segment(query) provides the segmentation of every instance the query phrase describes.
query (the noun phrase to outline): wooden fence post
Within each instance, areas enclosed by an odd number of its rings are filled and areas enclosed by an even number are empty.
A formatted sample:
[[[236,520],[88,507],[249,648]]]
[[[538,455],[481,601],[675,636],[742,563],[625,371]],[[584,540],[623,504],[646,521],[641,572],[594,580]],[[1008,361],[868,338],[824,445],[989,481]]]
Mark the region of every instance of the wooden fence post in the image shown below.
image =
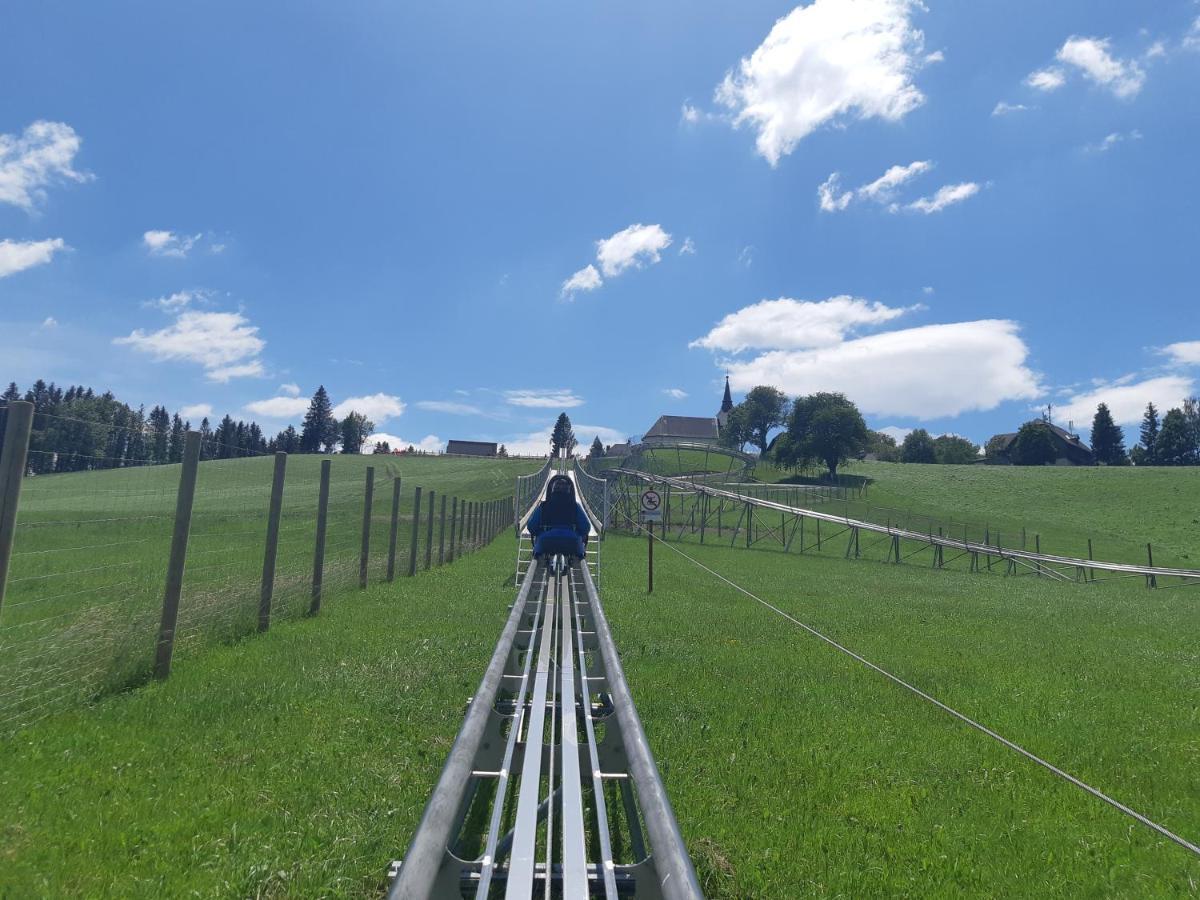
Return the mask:
[[[389,582],[394,580],[397,547],[399,515],[401,495],[401,477],[395,477],[393,481],[393,492],[389,539],[389,546],[387,568],[387,578]]]
[[[428,571],[432,566],[432,557],[434,526],[434,519],[435,497],[436,491],[430,490],[428,497],[428,504],[425,551],[424,568]]]
[[[459,502],[457,497],[452,497],[450,524],[449,551],[448,553],[447,562],[453,562],[455,555],[455,545],[457,529],[458,508]]]
[[[439,567],[445,564],[445,533],[447,502],[447,496],[443,493],[441,497],[439,520],[438,563]]]
[[[258,628],[259,632],[265,632],[270,628],[270,623],[278,545],[280,519],[284,488],[287,457],[286,452],[276,452],[275,456],[271,495],[269,503],[268,522],[260,595]]]
[[[3,604],[15,533],[19,499],[27,465],[28,451],[35,405],[26,401],[10,401],[7,406],[3,448],[0,452],[0,608]]]
[[[318,504],[312,582],[312,591],[309,614],[314,615],[320,611],[322,587],[330,484],[331,459],[324,459],[321,463]]]
[[[368,571],[370,548],[370,536],[374,481],[374,467],[369,465],[366,469],[364,503],[362,525],[362,534],[359,565],[359,583],[360,589],[365,589],[368,581]]]
[[[408,575],[411,577],[415,575],[416,571],[419,537],[419,528],[422,488],[418,485],[414,491],[411,542],[409,558]]]
[[[154,677],[161,680],[168,677],[170,673],[180,597],[181,597],[200,452],[200,432],[190,431],[186,435],[177,500],[162,612],[155,656]]]

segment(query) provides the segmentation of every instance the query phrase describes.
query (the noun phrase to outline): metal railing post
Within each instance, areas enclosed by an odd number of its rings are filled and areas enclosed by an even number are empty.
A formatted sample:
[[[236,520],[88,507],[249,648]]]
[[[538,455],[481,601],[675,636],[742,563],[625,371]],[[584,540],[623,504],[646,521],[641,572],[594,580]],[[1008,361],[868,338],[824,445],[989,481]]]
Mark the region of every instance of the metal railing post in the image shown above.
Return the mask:
[[[154,676],[158,679],[166,679],[170,673],[180,597],[181,597],[200,452],[201,437],[199,432],[189,431],[186,437],[180,480],[177,493],[177,501],[162,612],[155,653]]]
[[[320,611],[322,588],[330,483],[331,460],[325,458],[321,463],[314,555],[311,598],[309,614],[314,615]]]
[[[8,402],[3,448],[0,452],[0,607],[2,609],[15,534],[20,493],[26,470],[34,410],[34,404],[24,401]]]
[[[266,632],[270,626],[273,592],[277,559],[280,519],[284,488],[287,457],[286,452],[277,452],[275,456],[271,495],[269,503],[268,522],[260,595],[258,628],[259,632]]]

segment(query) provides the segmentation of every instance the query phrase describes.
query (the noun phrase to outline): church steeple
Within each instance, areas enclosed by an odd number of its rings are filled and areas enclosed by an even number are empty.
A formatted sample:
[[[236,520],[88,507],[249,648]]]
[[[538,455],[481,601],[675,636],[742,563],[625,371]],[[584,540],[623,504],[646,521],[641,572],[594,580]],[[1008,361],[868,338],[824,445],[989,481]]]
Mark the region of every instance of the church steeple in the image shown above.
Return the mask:
[[[733,405],[730,388],[729,377],[727,374],[725,385],[723,398],[720,409],[720,413],[728,413],[733,409]]]

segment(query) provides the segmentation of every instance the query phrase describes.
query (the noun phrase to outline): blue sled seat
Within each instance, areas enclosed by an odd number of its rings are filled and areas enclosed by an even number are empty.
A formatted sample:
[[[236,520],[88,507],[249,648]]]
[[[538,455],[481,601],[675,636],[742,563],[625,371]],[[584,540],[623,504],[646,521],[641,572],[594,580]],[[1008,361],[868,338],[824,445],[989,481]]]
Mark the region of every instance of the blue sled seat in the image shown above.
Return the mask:
[[[560,554],[583,559],[585,553],[584,542],[574,529],[557,527],[547,529],[537,536],[534,545],[534,555],[539,558],[548,555]]]

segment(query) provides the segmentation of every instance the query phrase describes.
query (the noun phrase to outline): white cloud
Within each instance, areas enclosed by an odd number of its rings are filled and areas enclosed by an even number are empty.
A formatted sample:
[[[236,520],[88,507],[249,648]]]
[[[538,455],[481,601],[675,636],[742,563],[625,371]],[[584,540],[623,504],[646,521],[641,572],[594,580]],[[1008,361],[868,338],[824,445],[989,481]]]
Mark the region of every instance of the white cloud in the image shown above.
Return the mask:
[[[572,391],[563,389],[522,389],[505,391],[505,399],[508,404],[517,406],[535,408],[572,408],[582,405],[585,401],[580,397],[574,395]]]
[[[24,270],[48,263],[56,252],[66,249],[65,241],[56,238],[38,241],[24,242],[16,242],[9,240],[0,240],[0,279]]]
[[[157,361],[184,361],[200,364],[211,381],[225,382],[233,378],[264,374],[263,366],[258,357],[266,344],[258,335],[259,330],[242,313],[185,311],[179,314],[171,326],[152,332],[136,329],[129,336],[114,339],[112,343],[146,353]]]
[[[1089,79],[1100,86],[1108,88],[1116,97],[1124,99],[1135,96],[1144,85],[1145,73],[1136,61],[1114,58],[1109,51],[1110,40],[1072,36],[1062,45],[1055,57],[1062,63],[1076,67]]]
[[[686,237],[679,250],[679,255],[694,255],[696,252],[695,245],[691,237]]]
[[[783,349],[805,349],[835,345],[859,328],[889,322],[919,307],[896,308],[877,302],[843,295],[820,301],[788,299],[764,300],[727,315],[706,335],[690,343],[688,347],[735,352],[758,348]]]
[[[840,174],[835,172],[818,188],[819,207],[826,212],[843,211],[856,199],[863,199],[885,204],[892,201],[898,188],[914,178],[931,170],[934,165],[930,160],[912,162],[907,165],[894,165],[888,168],[882,176],[853,190],[840,192]]]
[[[745,245],[739,253],[737,260],[740,264],[747,268],[751,267],[753,263],[755,248],[753,245]]]
[[[1094,144],[1090,144],[1085,147],[1085,151],[1092,153],[1101,153],[1106,152],[1118,144],[1127,141],[1137,141],[1143,138],[1142,134],[1139,130],[1135,129],[1127,133],[1114,132],[1109,134],[1102,140]]]
[[[201,238],[202,234],[190,235],[178,235],[170,231],[160,230],[149,230],[143,233],[143,243],[150,255],[163,257],[184,258]]]
[[[673,399],[679,400],[687,398],[689,396],[687,392],[678,388],[666,388],[662,392]]]
[[[910,21],[910,13],[924,8],[917,0],[815,0],[809,6],[799,6],[777,21],[761,45],[729,72],[714,94],[717,101],[733,111],[735,127],[748,123],[757,130],[756,146],[759,153],[773,166],[807,135],[825,124],[840,124],[848,118],[898,121],[926,99],[911,79],[922,63],[923,35]]]
[[[597,243],[597,258],[604,276],[612,278],[631,268],[638,268],[659,262],[661,251],[670,246],[672,238],[659,224],[650,225],[634,224]]]
[[[1012,104],[1005,101],[999,101],[994,108],[991,114],[994,117],[1002,116],[1030,110],[1034,108],[1023,104]]]
[[[199,403],[183,406],[180,410],[180,416],[186,420],[196,420],[197,425],[201,419],[212,416],[213,408],[211,404],[205,403]]]
[[[1176,365],[1195,365],[1200,366],[1200,340],[1195,341],[1179,342],[1171,344],[1163,348],[1163,352],[1171,358],[1171,362]]]
[[[926,285],[922,288],[922,292],[927,296],[935,294],[935,287]]]
[[[419,450],[430,453],[440,453],[444,450],[445,441],[435,435],[430,434],[418,441],[413,441],[405,439],[396,435],[383,432],[375,432],[370,435],[364,444],[361,453],[366,454],[372,453],[374,446],[377,442],[386,442],[392,450],[401,449],[407,449],[410,445]]]
[[[927,54],[924,58],[924,62],[927,64],[939,63],[945,61],[945,54],[941,49]]]
[[[373,422],[379,423],[402,415],[405,409],[405,405],[399,397],[382,393],[348,398],[335,406],[332,411],[334,416],[340,420],[352,411],[364,415]]]
[[[933,196],[920,198],[908,204],[905,208],[928,214],[937,213],[952,205],[963,201],[979,193],[980,185],[974,182],[966,182],[941,187]]]
[[[1025,83],[1031,87],[1046,92],[1057,90],[1065,85],[1066,79],[1064,71],[1056,66],[1036,71],[1027,76]]]
[[[289,419],[300,417],[308,410],[309,400],[303,398],[288,396],[279,396],[247,403],[245,409],[254,414],[270,418]]]
[[[772,350],[749,360],[721,359],[718,364],[729,372],[734,390],[747,390],[758,384],[774,385],[790,394],[806,394],[818,391],[842,391],[867,414],[929,420],[975,410],[988,410],[1009,399],[1034,399],[1042,392],[1036,375],[1027,366],[1028,348],[1019,336],[1017,323],[1003,320],[982,320],[890,331],[811,350]]]
[[[158,308],[166,312],[174,313],[178,312],[194,303],[206,303],[210,296],[210,292],[201,290],[183,290],[146,302],[143,306]]]
[[[524,434],[512,436],[502,441],[509,453],[515,455],[544,456],[549,453],[552,425],[548,425],[544,428]],[[578,443],[576,452],[584,455],[592,442],[597,436],[605,446],[623,442],[628,438],[626,433],[609,427],[572,423],[572,428]]]
[[[594,290],[604,284],[595,265],[590,264],[575,273],[562,284],[560,295],[564,297],[571,297],[578,292]]]
[[[417,407],[423,410],[454,415],[483,415],[483,411],[474,405],[452,401],[435,401],[423,400],[416,403]]]
[[[1200,50],[1200,17],[1197,17],[1193,22],[1188,32],[1181,43],[1184,49],[1193,50]]]
[[[1055,406],[1055,418],[1062,421],[1073,420],[1079,428],[1089,427],[1099,402],[1107,403],[1115,422],[1120,425],[1132,425],[1140,422],[1148,402],[1153,402],[1161,412],[1181,404],[1183,399],[1194,392],[1195,382],[1190,378],[1179,376],[1161,376],[1137,382],[1125,378],[1096,387],[1086,392],[1075,394]]]
[[[907,435],[915,429],[898,426],[886,426],[875,430],[883,434],[889,435],[899,444],[903,442]]]
[[[279,390],[281,394],[291,397],[298,397],[301,392],[299,385],[294,383],[284,383],[279,386]]]
[[[688,102],[684,102],[681,108],[681,120],[689,124],[695,124],[701,119],[701,113],[695,106]]]
[[[59,324],[57,320],[52,316],[48,316],[43,321],[40,327],[43,330],[49,330],[57,328]]]
[[[81,140],[74,130],[62,122],[36,121],[27,127],[21,135],[0,134],[0,203],[6,203],[30,210],[45,197],[45,187],[64,181],[82,182],[91,179],[90,175],[73,169],[74,159],[80,148]]]

